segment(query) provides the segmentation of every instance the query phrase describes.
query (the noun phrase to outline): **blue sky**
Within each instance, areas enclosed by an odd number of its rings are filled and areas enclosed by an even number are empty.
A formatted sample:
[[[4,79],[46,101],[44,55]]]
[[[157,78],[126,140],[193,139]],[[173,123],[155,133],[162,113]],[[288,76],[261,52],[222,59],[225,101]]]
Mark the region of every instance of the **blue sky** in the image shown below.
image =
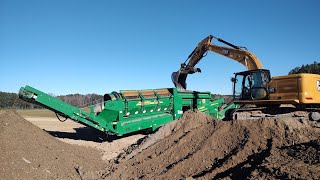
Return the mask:
[[[0,0],[0,91],[11,92],[17,92],[21,86],[30,85],[43,91],[57,95],[73,93],[95,93],[102,94],[123,89],[144,89],[173,87],[171,80],[171,73],[179,69],[180,63],[184,61],[197,44],[204,38],[210,34],[223,39],[237,45],[245,46],[259,58],[266,69],[270,69],[273,76],[285,75],[294,67],[320,60],[319,54],[320,50],[320,1],[316,0],[302,1],[283,0],[257,1],[250,0],[238,1],[142,1],[66,0],[27,1],[5,0]],[[242,65],[219,55],[210,52],[197,66],[204,72],[188,76],[188,89],[223,94],[231,94],[231,78],[234,72],[246,70]]]

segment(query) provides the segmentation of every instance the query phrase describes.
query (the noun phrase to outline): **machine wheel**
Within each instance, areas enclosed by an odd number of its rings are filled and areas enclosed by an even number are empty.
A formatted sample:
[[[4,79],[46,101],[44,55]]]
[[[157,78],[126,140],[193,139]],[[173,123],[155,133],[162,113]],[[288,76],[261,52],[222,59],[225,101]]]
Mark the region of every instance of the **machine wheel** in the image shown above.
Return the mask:
[[[309,117],[310,120],[315,121],[319,121],[320,119],[320,113],[318,112],[310,112]]]
[[[236,117],[234,117],[234,112],[235,114],[236,110],[235,108],[230,108],[232,109],[228,109],[225,113],[225,118],[224,119],[225,121],[229,121],[236,120]]]

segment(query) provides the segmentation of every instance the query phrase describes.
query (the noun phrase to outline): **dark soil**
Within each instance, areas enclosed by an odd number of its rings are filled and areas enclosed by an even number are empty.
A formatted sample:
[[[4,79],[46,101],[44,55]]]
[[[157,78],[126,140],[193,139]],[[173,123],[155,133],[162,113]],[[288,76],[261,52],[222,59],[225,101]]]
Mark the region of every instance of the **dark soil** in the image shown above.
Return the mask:
[[[181,118],[160,128],[158,132],[141,141],[137,144],[128,148],[126,152],[115,159],[107,170],[100,172],[101,178],[110,179],[196,179],[217,179],[221,178],[236,179],[294,179],[298,178],[307,179],[316,179],[320,177],[319,146],[320,129],[315,126],[309,121],[289,119],[266,119],[251,121],[237,120],[239,121],[225,122],[217,121],[199,112],[195,112],[189,111]]]
[[[94,149],[67,144],[58,140],[39,128],[30,123],[21,117],[14,111],[8,111],[0,115],[0,179],[80,179],[87,178],[91,179],[95,177],[95,174],[88,172],[101,169],[105,166],[101,158],[100,152]]]
[[[320,123],[306,120],[284,119],[241,120],[224,122],[218,121],[199,112],[188,111],[179,119],[163,126],[156,133],[152,134],[126,149],[125,153],[121,154],[107,165],[102,162],[100,153],[93,149],[66,144],[56,139],[37,127],[26,121],[12,110],[0,115],[0,171],[1,179],[218,179],[222,178],[233,179],[316,179],[320,178],[319,146],[320,128],[313,123]]]

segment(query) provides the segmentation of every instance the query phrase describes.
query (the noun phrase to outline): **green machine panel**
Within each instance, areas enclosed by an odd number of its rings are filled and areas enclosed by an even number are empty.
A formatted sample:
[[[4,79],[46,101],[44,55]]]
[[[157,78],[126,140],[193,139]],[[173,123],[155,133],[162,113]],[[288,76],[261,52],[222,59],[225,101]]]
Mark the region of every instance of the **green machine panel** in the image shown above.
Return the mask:
[[[206,113],[219,119],[224,117],[224,111],[218,110],[225,106],[223,99],[213,99],[210,92],[184,91],[179,91],[175,88],[150,89],[144,90],[123,90],[119,92],[114,92],[104,95],[102,106],[104,107],[99,110],[95,110],[94,105],[90,105],[90,112],[85,112],[81,109],[73,106],[30,86],[20,87],[19,96],[22,100],[42,106],[54,112],[59,115],[80,123],[97,129],[101,131],[121,135],[137,131],[148,129],[155,130],[162,125],[181,117],[184,112],[190,109],[197,109],[202,112]]]

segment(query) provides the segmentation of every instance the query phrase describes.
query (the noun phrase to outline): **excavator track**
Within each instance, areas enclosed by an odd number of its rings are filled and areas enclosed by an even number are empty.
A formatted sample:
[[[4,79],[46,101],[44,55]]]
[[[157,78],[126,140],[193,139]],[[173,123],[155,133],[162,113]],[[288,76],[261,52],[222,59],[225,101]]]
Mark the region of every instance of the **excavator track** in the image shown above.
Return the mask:
[[[232,109],[227,112],[226,113],[226,120],[249,120],[270,119],[268,118],[276,119],[291,118],[301,120],[305,119],[313,121],[317,121],[320,122],[320,117],[319,108],[297,108],[291,105],[283,105],[280,107],[265,107],[247,106],[236,109]]]

